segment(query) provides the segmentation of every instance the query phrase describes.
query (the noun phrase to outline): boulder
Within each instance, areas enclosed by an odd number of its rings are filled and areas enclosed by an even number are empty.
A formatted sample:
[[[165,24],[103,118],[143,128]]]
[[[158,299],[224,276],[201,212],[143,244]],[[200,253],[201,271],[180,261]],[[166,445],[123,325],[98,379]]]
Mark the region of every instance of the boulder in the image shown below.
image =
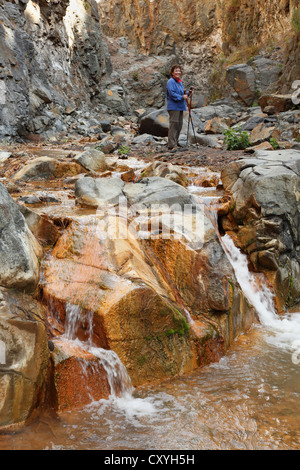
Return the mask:
[[[149,134],[145,133],[134,137],[134,138],[131,143],[134,145],[148,145],[152,143],[156,143],[157,141],[157,140],[154,135]]]
[[[72,224],[58,242],[53,252],[53,257],[47,266],[43,291],[44,299],[61,324],[65,324],[66,306],[71,304],[80,306],[82,319],[79,325],[77,335],[83,340],[87,339],[86,314],[92,315],[93,323],[93,343],[99,347],[115,351],[121,361],[126,367],[134,386],[145,382],[191,370],[196,366],[197,356],[192,332],[183,313],[167,297],[164,289],[144,254],[140,244],[130,233],[127,238],[108,238],[100,222],[97,226],[94,222],[87,225],[81,224]],[[215,342],[219,339],[215,334]],[[120,220],[121,227],[124,222]]]
[[[250,64],[253,69],[255,74],[256,84],[256,88],[260,93],[264,93],[264,95],[266,91],[272,92],[276,86],[282,72],[282,64],[270,59],[260,56],[255,56],[250,62]]]
[[[118,114],[123,115],[128,112],[128,105],[124,89],[121,85],[113,85],[108,88],[103,89],[101,92],[101,102],[104,104],[114,112]]]
[[[48,217],[47,215],[40,215],[33,211],[23,204],[19,204],[20,210],[24,217],[29,228],[35,237],[42,246],[46,247],[53,246],[56,242],[60,234],[58,228],[54,224]]]
[[[201,172],[202,173],[194,178],[193,179],[193,185],[203,187],[216,187],[220,182],[220,177],[219,173],[216,173],[209,170],[208,170]]]
[[[250,260],[255,270],[265,272],[275,292],[277,307],[281,311],[298,303],[300,298],[300,289],[298,281],[294,284],[300,270],[299,254],[300,248],[299,234],[300,212],[299,204],[300,182],[300,151],[291,149],[273,151],[259,150],[255,151],[254,158],[244,158],[229,165],[222,170],[222,179],[225,190],[230,191],[232,199],[230,214],[222,220],[223,228],[231,226],[236,233],[236,238],[240,248],[249,255]],[[233,218],[236,224],[232,224],[229,218]]]
[[[228,128],[230,124],[230,120],[219,117],[215,117],[207,122],[204,130],[205,134],[221,134]]]
[[[71,223],[57,242],[45,266],[45,281],[42,287],[44,301],[48,307],[51,319],[51,329],[54,335],[65,332],[68,306],[73,305],[78,307],[78,322],[76,334],[80,341],[92,341],[97,347],[115,351],[127,370],[134,386],[147,382],[180,374],[219,359],[238,333],[251,324],[253,317],[237,285],[228,281],[235,278],[232,269],[221,246],[212,223],[196,205],[194,200],[182,186],[161,177],[148,177],[139,182],[125,184],[122,191],[127,197],[130,204],[140,204],[126,209],[126,214],[100,213]],[[64,354],[66,368],[64,374],[68,376],[67,368],[76,362],[75,355]],[[166,212],[148,213],[149,206],[156,203],[166,208]],[[177,204],[173,219],[168,218],[168,205]],[[188,213],[182,210],[186,203],[193,209]],[[81,373],[77,366],[76,375],[78,381]],[[199,226],[194,224],[199,215]],[[70,383],[71,397],[74,392]],[[93,324],[93,330],[88,326]]]
[[[84,343],[76,342],[66,339],[58,339],[53,340],[54,349],[51,355],[53,366],[53,378],[56,395],[56,408],[58,412],[62,412],[83,407],[92,401],[98,401],[101,399],[108,399],[111,391],[106,372],[100,360],[96,356],[91,353]]]
[[[29,229],[21,212],[18,206],[0,182],[0,257],[1,261],[0,268],[0,285],[7,287],[13,287],[21,289],[34,289],[38,283],[39,277],[39,258],[42,254],[42,250],[39,244]]]
[[[256,114],[250,117],[247,121],[242,124],[242,130],[245,131],[251,131],[260,124],[264,123],[265,115],[266,114],[259,113],[261,114]]]
[[[255,79],[255,74],[253,69],[250,65],[244,64],[240,64],[229,67],[226,71],[226,76],[227,80],[232,87],[236,92],[240,98],[247,106],[251,106],[254,101],[256,96]]]
[[[80,154],[81,155],[76,156],[74,160],[80,164],[81,166],[90,171],[104,171],[108,168],[106,166],[105,155],[104,153],[98,150],[94,149],[89,149]]]
[[[128,182],[134,182],[136,178],[136,175],[133,169],[130,169],[125,172],[121,174],[121,180],[127,183]]]
[[[131,205],[142,205],[149,208],[152,205],[159,205],[166,204],[170,206],[175,205],[182,208],[185,204],[190,205],[195,204],[195,199],[189,194],[187,190],[177,183],[168,179],[160,177],[144,177],[136,183],[129,183],[124,186],[123,191],[128,200]]]
[[[77,205],[86,206],[97,208],[110,204],[117,204],[120,200],[123,194],[122,191],[126,182],[116,177],[101,179],[96,179],[89,177],[84,177],[76,181],[75,186],[75,195]]]
[[[268,141],[272,138],[276,140],[277,142],[280,138],[280,134],[279,130],[274,127],[267,127],[262,123],[260,124],[259,124],[251,131],[249,139],[251,143],[251,144],[256,145],[260,144],[263,142]]]
[[[283,95],[272,94],[268,95],[264,95],[259,98],[259,103],[261,107],[263,112],[264,112],[265,108],[272,107],[273,109],[273,113],[277,114],[280,113],[285,112],[293,108],[295,105],[292,100],[292,96],[290,95]]]
[[[220,117],[226,119],[231,118],[229,119],[234,119],[237,117],[237,113],[236,109],[229,105],[215,102],[203,108],[198,108],[193,110],[193,116],[196,116],[197,119],[205,122],[216,117]],[[197,125],[197,121],[195,119],[195,125]]]
[[[51,180],[59,178],[63,178],[69,176],[74,176],[85,172],[85,170],[82,166],[75,162],[68,162],[60,161],[54,158],[46,157],[40,157],[32,160],[17,172],[13,174],[12,179],[14,181],[28,181]]]
[[[159,162],[154,162],[143,170],[142,175],[144,177],[160,177],[168,179],[177,183],[184,187],[188,186],[188,179],[184,171],[178,166],[169,163]]]
[[[0,427],[22,424],[29,418],[34,410],[43,403],[45,394],[45,387],[48,377],[48,364],[49,358],[48,341],[45,323],[45,313],[42,307],[30,297],[9,289],[0,288],[0,346],[2,353],[0,357]]]
[[[148,134],[160,137],[168,137],[169,118],[168,113],[165,109],[160,109],[151,112],[143,116],[140,121],[139,130],[139,134]]]

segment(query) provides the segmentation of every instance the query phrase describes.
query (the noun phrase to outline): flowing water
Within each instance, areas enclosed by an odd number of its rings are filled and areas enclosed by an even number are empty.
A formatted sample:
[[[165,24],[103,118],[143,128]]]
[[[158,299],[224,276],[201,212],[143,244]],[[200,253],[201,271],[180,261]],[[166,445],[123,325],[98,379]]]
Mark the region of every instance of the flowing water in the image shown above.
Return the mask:
[[[23,449],[100,449],[104,450],[171,449],[175,450],[230,449],[297,449],[300,441],[299,426],[300,411],[299,374],[300,365],[294,364],[290,353],[267,342],[265,338],[269,331],[264,327],[258,325],[237,340],[228,354],[217,363],[196,371],[191,374],[135,390],[132,394],[128,392],[119,397],[113,395],[107,400],[92,403],[83,410],[65,413],[57,417],[45,416],[33,423],[24,431],[7,436],[0,436],[0,448]]]
[[[63,413],[58,416],[44,414],[22,430],[0,435],[0,449],[71,449],[132,450],[155,449],[161,450],[244,449],[298,449],[300,441],[300,314],[295,313],[284,318],[278,316],[273,305],[272,294],[265,288],[258,288],[255,277],[249,272],[246,259],[236,248],[230,238],[225,236],[221,241],[236,273],[237,278],[248,300],[256,309],[260,322],[238,338],[225,356],[220,361],[186,375],[136,389],[132,388],[127,372],[115,353],[95,347],[92,342],[93,317],[87,319],[89,335],[84,343],[75,338],[81,314],[79,307],[67,305],[65,332],[63,336],[66,341],[73,341],[97,357],[107,372],[112,393],[108,400],[93,401],[83,409]]]

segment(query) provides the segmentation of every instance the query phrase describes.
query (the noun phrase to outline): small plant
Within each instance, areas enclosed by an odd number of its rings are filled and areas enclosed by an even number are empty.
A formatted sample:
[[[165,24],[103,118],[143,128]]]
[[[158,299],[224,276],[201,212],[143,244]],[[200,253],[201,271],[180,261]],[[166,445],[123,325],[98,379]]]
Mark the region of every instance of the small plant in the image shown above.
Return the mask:
[[[91,5],[88,0],[83,0],[83,5],[86,11],[90,11],[91,9]]]
[[[227,150],[243,150],[250,146],[251,146],[251,144],[249,140],[249,133],[246,131],[242,131],[241,127],[237,127],[239,128],[230,128],[224,131],[223,133],[225,136],[224,142],[227,148]]]
[[[130,147],[128,146],[121,146],[118,150],[119,155],[128,155],[130,151]]]
[[[279,145],[275,138],[271,137],[269,141],[273,148],[275,150],[279,148]]]
[[[139,77],[139,72],[140,71],[136,70],[132,73],[132,78],[134,81],[138,81]]]
[[[296,33],[300,33],[300,6],[293,11],[293,12],[292,16],[291,21],[293,28]]]

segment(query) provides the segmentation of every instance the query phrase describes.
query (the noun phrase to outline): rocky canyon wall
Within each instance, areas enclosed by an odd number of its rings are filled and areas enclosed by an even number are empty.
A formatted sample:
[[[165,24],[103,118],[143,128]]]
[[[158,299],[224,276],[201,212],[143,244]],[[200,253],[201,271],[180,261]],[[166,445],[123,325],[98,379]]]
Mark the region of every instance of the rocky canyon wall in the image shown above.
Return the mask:
[[[0,136],[34,133],[52,124],[58,132],[64,129],[60,115],[70,113],[73,108],[84,102],[92,106],[101,92],[101,83],[111,70],[109,58],[100,30],[97,3],[93,0],[35,0],[16,0],[12,2],[2,0],[0,6],[0,98],[1,102],[0,123]]]
[[[174,0],[109,0],[0,0],[0,138],[47,134],[46,137],[78,130],[79,115],[72,121],[74,110],[89,114],[93,111],[94,123],[90,120],[86,128],[98,128],[99,116],[106,112],[122,115],[140,108],[162,107],[165,99],[165,85],[170,64],[179,61],[184,65],[184,82],[186,87],[193,85],[199,92],[213,100],[233,92],[225,78],[225,71],[230,65],[247,62],[260,55],[277,64],[281,69],[276,91],[290,93],[291,84],[300,77],[300,59],[299,40],[292,22],[293,14],[297,8],[300,13],[300,0],[258,0],[188,0],[179,3]]]
[[[269,51],[275,48],[279,43],[282,55],[282,61],[290,68],[295,65],[287,62],[287,58],[291,52],[290,42],[295,33],[291,22],[293,13],[300,4],[298,0],[282,0],[278,1],[268,0],[192,0],[181,2],[174,0],[147,0],[143,1],[113,0],[109,2],[105,0],[100,0],[99,4],[102,27],[105,35],[119,37],[125,35],[137,50],[145,54],[168,55],[175,54],[184,66],[186,81],[190,81],[203,91],[210,86],[210,80],[215,66],[220,69],[227,57],[233,54],[238,54],[232,59],[236,63],[241,56],[241,61],[248,60],[254,55],[260,52],[260,48]],[[291,76],[286,72],[286,79],[293,80],[299,71],[299,63],[297,68]],[[293,44],[292,51],[296,50],[297,46]]]

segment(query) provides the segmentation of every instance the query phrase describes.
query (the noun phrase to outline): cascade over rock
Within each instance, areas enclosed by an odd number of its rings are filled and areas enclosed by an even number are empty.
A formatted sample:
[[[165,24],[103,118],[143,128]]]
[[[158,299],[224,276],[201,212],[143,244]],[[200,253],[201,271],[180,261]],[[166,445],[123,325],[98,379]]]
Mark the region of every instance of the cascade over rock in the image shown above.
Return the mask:
[[[295,101],[298,90],[290,84],[299,78],[298,36],[291,29],[291,16],[299,1],[209,0],[184,2],[149,0],[142,2],[123,0],[2,0],[0,8],[0,138],[6,145],[0,157],[0,427],[26,423],[38,407],[49,406],[62,413],[98,400],[131,394],[133,388],[146,383],[179,375],[220,360],[236,338],[256,321],[256,313],[242,291],[218,231],[228,232],[247,257],[252,271],[264,272],[276,295],[277,308],[281,312],[300,303],[300,280],[299,201],[300,188],[299,113]],[[183,64],[185,87],[196,86],[192,110],[195,133],[190,128],[186,112],[179,144],[182,148],[166,153],[168,117],[165,105],[165,88],[169,68],[175,61]],[[250,133],[251,145],[241,158],[222,150],[225,129],[237,124]],[[218,212],[204,205],[197,195],[200,187],[225,195]],[[198,171],[201,164],[210,165],[213,151],[220,149],[214,168],[222,168],[222,187],[219,173]],[[23,148],[6,144],[12,138],[44,143]],[[172,163],[191,165],[194,157],[195,173]],[[62,145],[59,150],[50,147],[58,139]],[[270,37],[280,46],[270,46]]]
[[[114,213],[111,207],[107,214],[102,205],[95,215],[73,221],[58,241],[52,253],[52,257],[45,262],[43,299],[48,308],[54,336],[62,333],[68,305],[78,305],[81,311],[78,333],[79,338],[86,341],[87,329],[86,324],[88,316],[93,316],[93,340],[97,346],[115,351],[127,369],[134,387],[147,381],[183,373],[220,358],[241,330],[248,327],[254,320],[253,312],[243,300],[243,295],[233,280],[234,275],[212,224],[204,214],[198,231],[194,229],[197,213],[184,214],[180,194],[171,197],[166,190],[163,200],[155,185],[162,180],[171,187],[185,189],[173,182],[159,177],[144,178],[138,183],[126,183],[123,190],[133,208],[139,207],[127,219],[125,214]],[[166,201],[176,205],[175,220],[169,222],[166,210]],[[186,193],[186,202],[195,204],[195,200]],[[152,202],[158,213],[148,213]],[[165,238],[159,235],[161,230],[172,235]],[[186,234],[179,233],[183,225]],[[149,184],[149,192],[145,191]]]
[[[300,293],[299,274],[300,270],[299,247],[299,223],[300,219],[299,206],[300,178],[299,180],[300,150],[263,151],[259,150],[254,153],[253,157],[241,159],[225,168],[222,172],[222,178],[225,189],[232,194],[232,201],[230,209],[226,216],[222,216],[222,222],[225,231],[233,232],[238,245],[249,257],[255,270],[266,272],[276,294],[277,305],[280,310],[297,305],[300,299]]]

